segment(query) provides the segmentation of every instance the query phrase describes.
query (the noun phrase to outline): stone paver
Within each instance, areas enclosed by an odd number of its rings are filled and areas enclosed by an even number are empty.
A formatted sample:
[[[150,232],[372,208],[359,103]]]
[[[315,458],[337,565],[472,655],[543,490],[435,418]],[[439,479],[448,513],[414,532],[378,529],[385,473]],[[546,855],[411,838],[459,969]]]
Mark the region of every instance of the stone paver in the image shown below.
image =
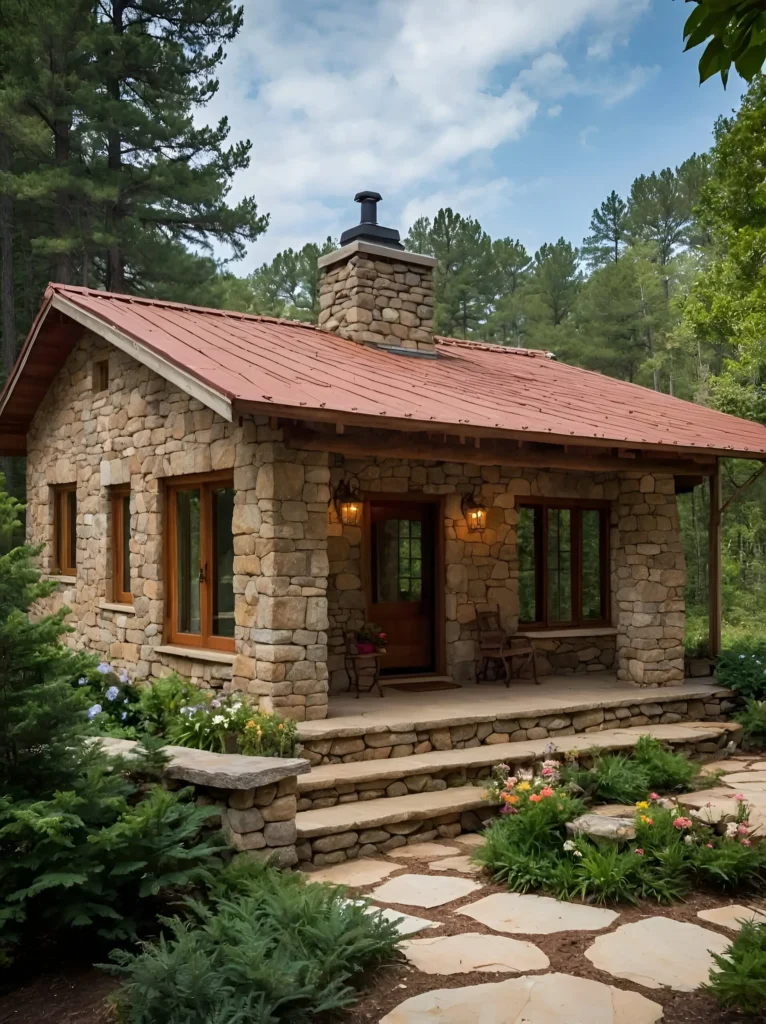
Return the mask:
[[[477,848],[484,845],[485,840],[482,835],[474,833],[466,833],[455,837],[454,842],[463,846],[471,848]]]
[[[429,864],[429,868],[437,870],[452,870],[475,875],[479,874],[481,870],[481,866],[472,861],[470,855],[460,855],[441,859]]]
[[[373,891],[372,898],[379,902],[430,908],[443,905],[465,897],[482,888],[481,884],[467,879],[455,876],[412,874],[403,874],[390,880]]]
[[[729,906],[700,911],[696,914],[700,919],[726,928],[733,931],[739,931],[743,920],[752,921],[759,923],[766,923],[766,913],[742,905],[734,904]]]
[[[360,887],[378,883],[400,867],[390,862],[372,858],[362,858],[352,861],[348,861],[315,871],[307,872],[306,877],[313,882],[329,882],[339,885],[356,886]]]
[[[641,995],[623,990],[595,981],[555,973],[512,979],[504,982],[430,991],[406,1000],[383,1018],[379,1024],[654,1024],[662,1019],[663,1011],[661,1006]]]
[[[433,842],[424,842],[422,843],[416,843],[390,851],[389,856],[398,859],[421,858],[426,859],[430,857],[434,858],[443,856],[447,857],[456,855],[458,851],[455,847]]]
[[[401,948],[409,961],[422,972],[429,974],[450,975],[477,971],[491,973],[519,973],[542,970],[549,967],[549,959],[539,948],[532,943],[501,936],[469,932],[456,935],[423,938],[406,942]]]
[[[678,991],[691,992],[708,980],[709,971],[715,964],[710,952],[723,953],[730,943],[726,937],[697,925],[660,917],[650,917],[618,928],[613,932],[598,937],[584,954],[598,968],[613,975],[650,988],[669,987]]]
[[[549,934],[565,931],[599,930],[610,926],[619,916],[618,912],[572,903],[559,902],[555,899],[528,894],[502,893],[488,896],[460,909],[458,913],[463,914],[494,930],[514,934]]]
[[[389,908],[381,908],[371,905],[366,912],[372,914],[379,912],[384,920],[395,924],[401,936],[410,936],[425,930],[440,927],[439,923],[412,915],[402,914]]]

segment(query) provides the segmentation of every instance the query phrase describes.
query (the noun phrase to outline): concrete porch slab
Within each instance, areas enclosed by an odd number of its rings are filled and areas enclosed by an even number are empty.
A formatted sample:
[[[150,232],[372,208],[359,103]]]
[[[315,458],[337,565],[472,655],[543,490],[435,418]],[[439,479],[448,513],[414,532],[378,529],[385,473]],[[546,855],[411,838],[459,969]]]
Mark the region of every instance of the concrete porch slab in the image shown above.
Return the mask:
[[[397,692],[394,687],[386,689],[384,697],[331,695],[328,719],[299,723],[298,734],[303,741],[357,736],[377,732],[401,732],[449,727],[467,722],[490,722],[500,718],[539,717],[561,712],[571,713],[601,708],[613,708],[662,701],[706,700],[712,697],[730,696],[730,691],[713,682],[689,680],[678,686],[642,687],[618,682],[612,673],[600,673],[598,679],[576,675],[546,677],[539,686],[525,682],[513,682],[508,690],[500,684],[468,684],[458,689],[422,692]]]

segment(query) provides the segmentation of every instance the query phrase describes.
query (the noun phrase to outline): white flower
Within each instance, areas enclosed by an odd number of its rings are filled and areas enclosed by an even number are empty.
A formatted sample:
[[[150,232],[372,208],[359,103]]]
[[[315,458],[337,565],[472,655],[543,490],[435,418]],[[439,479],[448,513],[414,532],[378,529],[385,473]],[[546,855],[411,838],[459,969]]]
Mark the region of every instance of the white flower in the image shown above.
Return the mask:
[[[736,822],[731,822],[726,824],[726,835],[730,838],[734,838],[737,834],[738,826]]]
[[[223,715],[217,715],[213,717],[212,722],[215,726],[216,725],[224,724],[226,720]]]
[[[571,839],[565,841],[563,845],[564,851],[569,852],[573,852],[576,848],[575,843]]]
[[[684,836],[684,843],[687,845],[691,845],[694,841],[694,839],[692,835],[688,834]]]

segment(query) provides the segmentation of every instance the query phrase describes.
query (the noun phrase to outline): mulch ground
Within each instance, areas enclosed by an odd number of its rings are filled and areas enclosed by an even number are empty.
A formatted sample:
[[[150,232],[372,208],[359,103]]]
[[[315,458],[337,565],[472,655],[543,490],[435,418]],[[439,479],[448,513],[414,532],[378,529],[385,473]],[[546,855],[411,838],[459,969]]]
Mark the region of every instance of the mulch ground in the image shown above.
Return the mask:
[[[686,902],[667,907],[652,903],[616,908],[621,915],[609,928],[594,932],[565,932],[548,935],[513,935],[514,939],[529,940],[546,953],[551,965],[544,971],[527,973],[567,973],[634,991],[664,1006],[663,1024],[750,1024],[759,1018],[721,1011],[712,998],[700,993],[680,993],[665,989],[649,989],[598,970],[583,954],[598,936],[646,916],[662,916],[694,923],[732,938],[732,933],[697,918],[697,911],[739,902],[766,911],[766,902],[741,895],[730,898],[696,892]],[[55,1024],[114,1024],[115,1018],[107,999],[116,986],[115,979],[86,963],[74,961],[43,974],[0,997],[0,1024]],[[403,962],[383,966],[365,980],[363,997],[355,1007],[331,1019],[341,1024],[375,1024],[403,1000],[432,989],[462,987],[502,981],[514,975],[477,972],[447,976],[425,974]],[[446,906],[426,909],[401,905],[392,909],[440,922],[440,930],[431,929],[412,937],[458,934],[465,931],[498,934],[473,919],[455,914],[456,910],[492,893],[508,892],[507,887],[480,879],[484,888]],[[431,868],[422,860],[397,861],[397,870],[387,877],[392,878],[400,873],[459,874]],[[376,885],[354,890],[362,895],[369,895]]]

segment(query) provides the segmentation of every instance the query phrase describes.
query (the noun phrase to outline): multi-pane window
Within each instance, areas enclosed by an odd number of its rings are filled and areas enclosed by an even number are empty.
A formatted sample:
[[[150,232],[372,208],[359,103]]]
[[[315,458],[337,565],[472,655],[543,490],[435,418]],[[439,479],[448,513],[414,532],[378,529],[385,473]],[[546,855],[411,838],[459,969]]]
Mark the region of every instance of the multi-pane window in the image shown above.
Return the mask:
[[[542,627],[563,626],[574,627],[609,623],[608,544],[609,512],[606,504],[549,500],[520,503],[518,529],[520,624]]]
[[[234,650],[233,536],[232,531],[234,492],[231,476],[215,475],[200,477],[186,477],[173,482],[168,491],[168,600],[166,606],[168,638],[175,643],[188,646],[200,646],[223,650]]]
[[[116,603],[133,603],[130,574],[130,488],[114,487],[111,492],[112,557],[112,600]]]
[[[54,506],[54,570],[56,574],[68,576],[76,576],[76,552],[77,548],[76,525],[77,512],[76,491],[76,484],[56,487],[53,492]]]
[[[392,518],[376,524],[375,546],[376,550],[376,593],[374,598],[375,602],[418,602],[422,599],[423,580],[422,521]]]

